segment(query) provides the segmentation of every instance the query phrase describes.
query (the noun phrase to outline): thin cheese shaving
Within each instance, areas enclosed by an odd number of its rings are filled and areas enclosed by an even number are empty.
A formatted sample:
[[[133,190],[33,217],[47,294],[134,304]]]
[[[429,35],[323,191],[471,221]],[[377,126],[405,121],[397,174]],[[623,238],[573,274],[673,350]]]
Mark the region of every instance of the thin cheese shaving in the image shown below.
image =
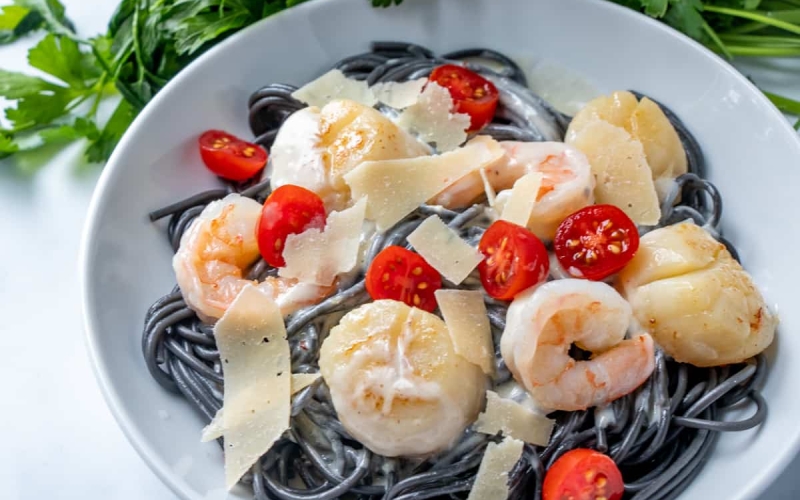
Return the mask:
[[[487,198],[487,201],[490,207],[494,207],[497,194],[494,188],[491,184],[488,178],[486,169],[480,169],[479,173],[484,186],[484,190]]]
[[[302,283],[308,283],[324,286],[330,286],[339,274],[351,271],[357,263],[362,229],[367,205],[367,199],[360,199],[355,205],[340,212],[329,213],[324,231],[315,228],[309,229],[299,234],[289,235],[286,239],[283,255],[287,265],[279,269],[279,276],[298,279]]]
[[[457,150],[434,156],[425,156],[408,159],[373,161],[364,162],[344,176],[354,199],[368,197],[367,208],[367,218],[376,222],[378,230],[383,231],[389,228],[413,211],[421,204],[432,198],[447,187],[473,171],[485,167],[503,156],[504,151],[495,140],[485,136],[478,136]]]
[[[224,430],[226,487],[232,488],[260,457],[269,450],[275,441],[289,428],[291,403],[291,354],[282,316],[277,306],[269,296],[252,285],[247,285],[238,295],[214,328],[214,334],[223,364],[225,374],[224,381],[223,412],[220,420]],[[203,436],[214,434],[210,431]]]
[[[456,353],[471,363],[481,367],[484,373],[491,376],[495,375],[495,360],[491,329],[486,310],[483,295],[480,291],[470,290],[448,290],[440,289],[435,292],[436,300],[446,324]]]
[[[225,431],[223,421],[224,423],[224,413],[222,407],[215,415],[211,422],[202,430],[201,442],[208,442],[219,438],[223,436]]]
[[[311,106],[323,107],[327,103],[337,99],[348,99],[371,107],[378,101],[366,82],[349,79],[339,69],[334,69],[305,85],[292,93],[293,97]]]
[[[320,373],[300,373],[296,374],[292,374],[291,379],[291,388],[292,394],[294,394],[314,383],[318,379],[321,377]]]
[[[416,134],[425,142],[434,143],[439,152],[449,151],[455,149],[467,139],[467,134],[470,124],[470,118],[468,114],[450,113],[454,106],[449,91],[435,82],[427,84],[416,102],[405,110],[398,118],[397,123],[402,127]]]
[[[519,460],[522,454],[524,442],[511,438],[506,438],[500,444],[489,443],[482,460],[471,491],[467,500],[495,500],[508,498],[509,490],[509,473]]]
[[[479,432],[492,435],[502,431],[503,434],[535,445],[546,446],[549,442],[553,427],[554,421],[536,413],[511,399],[503,398],[493,391],[487,391],[487,401],[486,410],[480,414],[474,425],[474,429]]]
[[[403,109],[416,104],[428,79],[426,78],[420,78],[420,79],[403,82],[387,82],[377,83],[371,87],[371,90],[378,101],[396,109]]]
[[[436,215],[432,215],[425,220],[406,239],[414,248],[428,263],[448,280],[454,284],[460,284],[477,266],[484,258],[480,252],[460,238],[457,232],[450,228]]]
[[[505,220],[524,227],[528,224],[533,208],[537,200],[539,190],[541,186],[543,175],[541,172],[531,172],[518,179],[514,184],[509,197],[502,212],[501,219]]]
[[[207,442],[218,439],[225,434],[224,421],[224,410],[221,408],[215,415],[211,422],[203,429],[202,433],[201,442]],[[303,389],[313,384],[316,380],[320,378],[320,373],[299,373],[291,375],[291,394],[293,395]]]

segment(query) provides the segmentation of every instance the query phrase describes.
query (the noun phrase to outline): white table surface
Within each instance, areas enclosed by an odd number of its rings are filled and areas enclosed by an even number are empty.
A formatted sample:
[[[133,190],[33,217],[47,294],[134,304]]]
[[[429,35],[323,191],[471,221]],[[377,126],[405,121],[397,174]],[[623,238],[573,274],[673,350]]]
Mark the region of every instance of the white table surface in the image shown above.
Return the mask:
[[[34,176],[21,176],[8,160],[0,162],[0,339],[6,355],[0,365],[0,379],[7,386],[0,418],[3,439],[0,454],[0,497],[5,499],[80,498],[155,500],[175,498],[132,449],[108,410],[93,375],[85,349],[77,269],[79,242],[90,199],[100,168],[81,169],[81,145],[76,145],[56,156],[30,155],[24,159],[28,166],[43,165]],[[102,31],[118,0],[62,0],[81,34],[89,35]],[[766,88],[800,98],[800,64],[794,64],[794,81],[765,64],[741,64],[743,69]],[[800,488],[800,461],[798,457],[761,500],[797,499]],[[11,70],[29,70],[25,56],[34,39],[0,48],[0,68]]]

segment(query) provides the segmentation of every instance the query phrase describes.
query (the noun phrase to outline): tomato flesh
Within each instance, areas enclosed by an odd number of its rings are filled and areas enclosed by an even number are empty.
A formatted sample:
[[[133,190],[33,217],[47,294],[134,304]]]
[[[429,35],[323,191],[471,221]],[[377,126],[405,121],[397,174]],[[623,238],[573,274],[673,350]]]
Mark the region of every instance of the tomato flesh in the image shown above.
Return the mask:
[[[482,284],[489,295],[497,299],[510,300],[520,292],[545,280],[549,272],[549,259],[545,245],[534,234],[523,227],[503,220],[498,220],[489,227],[480,240],[479,249],[485,257],[478,267]]]
[[[624,484],[622,476],[615,462],[608,456],[590,449],[575,449],[566,453],[557,460],[546,473],[543,484],[542,500],[620,500],[624,493]]]
[[[429,81],[437,83],[448,90],[454,102],[456,112],[468,114],[471,119],[469,131],[477,131],[493,120],[500,94],[494,84],[480,75],[464,67],[449,64],[434,68],[429,77]]]
[[[265,165],[267,161],[267,152],[258,145],[244,141],[228,133],[217,130],[208,130],[199,137],[199,147],[202,160],[208,169],[220,177],[234,181],[243,181],[255,176]]]
[[[436,308],[435,291],[441,288],[442,284],[441,275],[418,254],[399,246],[388,246],[375,257],[366,274],[366,288],[373,300],[388,299],[396,300],[432,313]]]
[[[283,255],[286,239],[291,234],[297,234],[311,228],[323,229],[326,224],[326,213],[322,199],[315,193],[299,186],[291,185],[285,185],[274,190],[263,204],[261,215],[257,225],[257,235],[259,250],[264,260],[273,267],[282,267],[286,264]]]
[[[568,216],[558,227],[554,241],[555,252],[559,262],[566,272],[575,277],[593,280],[601,280],[621,270],[633,257],[639,246],[639,236],[635,223],[620,209],[611,205],[592,205],[584,208]]]

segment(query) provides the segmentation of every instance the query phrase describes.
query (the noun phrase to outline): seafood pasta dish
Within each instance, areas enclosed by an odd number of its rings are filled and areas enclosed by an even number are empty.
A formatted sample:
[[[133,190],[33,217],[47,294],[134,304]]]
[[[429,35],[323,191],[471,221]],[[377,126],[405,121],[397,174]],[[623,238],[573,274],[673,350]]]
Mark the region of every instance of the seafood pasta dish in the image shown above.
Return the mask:
[[[344,59],[316,79],[298,86],[275,82],[255,91],[249,102],[250,139],[211,129],[198,138],[197,176],[216,174],[220,187],[154,210],[149,216],[171,245],[176,286],[146,311],[142,348],[147,369],[163,388],[183,396],[207,424],[197,438],[223,448],[225,486],[245,485],[257,499],[304,500],[346,499],[405,500],[442,499],[612,500],[677,498],[702,470],[721,433],[753,429],[766,419],[767,404],[760,392],[768,368],[763,352],[773,342],[778,320],[740,261],[734,245],[719,232],[723,195],[705,177],[702,148],[676,114],[652,97],[624,89],[593,99],[572,117],[563,114],[528,89],[524,73],[509,57],[488,49],[469,49],[438,55],[416,44],[376,41],[370,51]]]

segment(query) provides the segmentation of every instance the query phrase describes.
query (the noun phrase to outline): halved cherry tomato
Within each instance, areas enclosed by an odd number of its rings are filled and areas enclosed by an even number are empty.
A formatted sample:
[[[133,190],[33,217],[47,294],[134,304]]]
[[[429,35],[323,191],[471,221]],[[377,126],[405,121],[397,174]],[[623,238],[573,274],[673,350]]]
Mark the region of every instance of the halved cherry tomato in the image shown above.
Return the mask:
[[[545,280],[549,271],[549,259],[545,246],[534,234],[523,227],[503,220],[498,220],[487,229],[479,243],[479,249],[486,257],[478,266],[482,284],[490,296],[503,300],[510,300],[520,292]]]
[[[499,97],[498,91],[494,84],[480,75],[470,70],[460,66],[450,64],[436,67],[429,76],[429,81],[435,82],[448,90],[454,102],[456,111],[460,113],[467,113],[471,118],[471,123],[469,131],[475,131],[480,129],[491,121],[494,116]]]
[[[621,270],[633,257],[639,246],[639,236],[635,223],[620,209],[611,205],[592,205],[584,208],[568,216],[558,227],[554,241],[554,247],[557,258],[562,267],[572,276],[592,280],[601,280]]]
[[[241,181],[251,178],[263,168],[267,161],[267,152],[259,146],[242,140],[228,133],[217,130],[210,130],[203,133],[199,139],[199,146],[202,160],[209,170],[222,178],[235,181]]]
[[[265,261],[273,267],[281,267],[285,265],[283,253],[287,236],[291,234],[298,234],[310,228],[323,229],[326,222],[326,213],[322,199],[315,193],[299,186],[291,185],[284,185],[273,191],[264,203],[259,221],[256,228],[259,250]]]
[[[435,291],[441,288],[442,284],[441,275],[418,254],[399,246],[388,246],[375,257],[366,274],[366,288],[373,300],[388,299],[397,300],[426,311],[433,312],[436,308]]]
[[[546,473],[543,484],[543,500],[620,500],[624,492],[624,485],[622,476],[614,461],[606,455],[590,449],[575,449],[566,453],[557,460]]]

